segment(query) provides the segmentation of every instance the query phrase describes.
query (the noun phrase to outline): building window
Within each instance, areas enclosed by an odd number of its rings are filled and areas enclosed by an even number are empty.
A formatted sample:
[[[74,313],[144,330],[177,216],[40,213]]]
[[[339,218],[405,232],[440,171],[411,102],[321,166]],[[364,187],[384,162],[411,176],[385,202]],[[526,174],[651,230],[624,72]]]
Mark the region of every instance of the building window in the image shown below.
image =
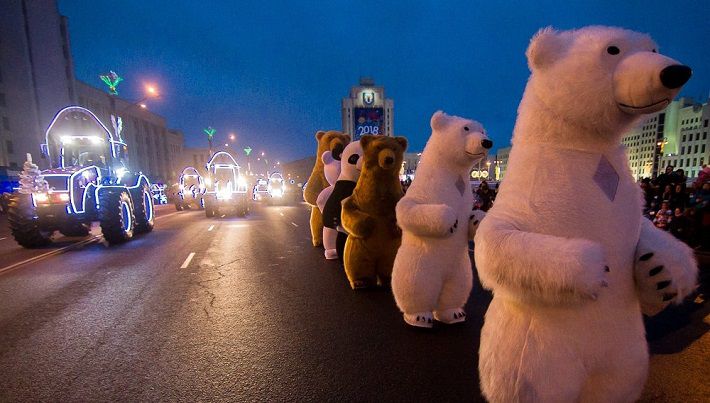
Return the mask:
[[[680,159],[679,162],[678,167],[681,168],[683,167],[683,159]]]
[[[10,127],[9,119],[7,117],[3,117],[2,120],[3,128],[7,130],[11,130]]]
[[[687,158],[686,161],[686,167],[690,167],[690,158]]]
[[[698,147],[697,143],[694,147],[694,153],[697,153],[698,151]]]
[[[693,166],[696,166],[697,162],[697,158],[693,158]]]
[[[680,154],[683,155],[684,153],[685,148],[683,147],[681,147],[681,151]]]
[[[8,154],[14,154],[14,148],[13,144],[11,140],[6,140],[6,149]]]
[[[701,153],[705,153],[705,146],[706,148],[705,144],[702,144],[701,149]]]

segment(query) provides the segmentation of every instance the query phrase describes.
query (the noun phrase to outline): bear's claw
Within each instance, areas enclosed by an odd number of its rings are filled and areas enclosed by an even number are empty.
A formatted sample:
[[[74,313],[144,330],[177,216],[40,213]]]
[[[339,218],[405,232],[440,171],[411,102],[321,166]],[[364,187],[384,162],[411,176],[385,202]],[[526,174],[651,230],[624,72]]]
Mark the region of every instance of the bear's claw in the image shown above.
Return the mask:
[[[452,324],[457,323],[464,322],[466,318],[466,312],[461,308],[455,308],[453,309],[449,309],[442,311],[434,311],[434,318],[438,321],[447,324]]]
[[[420,313],[414,313],[410,314],[404,313],[403,316],[406,323],[414,327],[429,328],[433,327],[433,317],[431,312],[422,312]]]

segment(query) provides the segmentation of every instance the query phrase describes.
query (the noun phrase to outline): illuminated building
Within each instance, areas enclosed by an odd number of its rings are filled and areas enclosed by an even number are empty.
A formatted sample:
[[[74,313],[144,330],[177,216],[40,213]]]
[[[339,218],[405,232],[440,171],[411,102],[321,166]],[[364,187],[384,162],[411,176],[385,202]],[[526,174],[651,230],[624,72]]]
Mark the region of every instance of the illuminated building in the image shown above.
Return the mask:
[[[498,180],[503,180],[506,171],[510,153],[512,146],[507,146],[509,147],[499,148],[496,153],[495,160],[493,161],[494,167],[494,175],[497,171]]]
[[[683,169],[689,178],[696,178],[703,164],[707,164],[710,154],[710,143],[708,137],[708,102],[701,104],[687,98],[680,98],[669,105],[666,109],[649,115],[623,136],[622,142],[626,147],[632,174],[636,180],[643,178],[654,178],[670,164],[675,169]]]
[[[342,99],[341,107],[342,121],[342,128],[343,132],[351,134],[354,140],[358,140],[362,135],[369,134],[393,136],[393,100],[386,98],[384,87],[375,85],[374,79],[369,78],[361,78],[359,84],[351,88],[349,96]]]

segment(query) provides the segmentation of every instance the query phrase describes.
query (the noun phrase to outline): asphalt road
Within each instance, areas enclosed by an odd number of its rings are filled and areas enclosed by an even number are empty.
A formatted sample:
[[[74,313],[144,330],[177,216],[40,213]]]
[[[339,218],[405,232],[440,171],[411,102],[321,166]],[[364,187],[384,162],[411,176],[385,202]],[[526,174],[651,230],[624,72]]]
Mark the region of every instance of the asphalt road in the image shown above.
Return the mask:
[[[228,217],[207,219],[201,211],[174,212],[170,206],[159,210],[155,231],[118,247],[107,247],[99,238],[61,239],[51,248],[25,251],[13,242],[4,223],[0,226],[0,401],[355,401],[481,401],[477,376],[478,337],[489,297],[477,284],[467,305],[468,323],[421,332],[405,326],[388,290],[353,293],[337,263],[324,261],[321,250],[310,246],[307,212],[303,205],[291,206],[256,206],[247,218]],[[648,402],[707,401],[710,391],[706,378],[710,346],[710,306],[699,298],[647,322],[652,353],[651,372],[643,400]]]

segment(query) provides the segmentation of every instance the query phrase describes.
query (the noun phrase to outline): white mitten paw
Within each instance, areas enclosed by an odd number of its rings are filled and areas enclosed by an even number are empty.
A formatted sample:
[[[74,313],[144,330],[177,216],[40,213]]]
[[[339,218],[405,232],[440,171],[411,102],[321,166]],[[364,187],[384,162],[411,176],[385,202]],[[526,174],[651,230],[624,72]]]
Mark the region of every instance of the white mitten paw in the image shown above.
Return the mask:
[[[473,210],[470,215],[469,220],[469,239],[473,239],[480,224],[481,220],[485,217],[486,213],[481,210]]]
[[[603,249],[599,244],[589,241],[581,241],[577,248],[577,255],[578,272],[577,281],[575,285],[576,292],[584,298],[593,300],[597,299],[602,289],[609,286],[608,280],[609,266],[607,265]]]
[[[672,253],[673,249],[669,248],[659,251],[653,251],[639,248],[636,258],[634,274],[643,314],[655,315],[667,307],[671,302],[680,303],[684,297],[691,293],[696,287],[696,280],[697,266],[693,258],[685,253]],[[679,246],[687,248],[684,244]]]
[[[452,235],[460,226],[456,214],[452,208],[444,204],[431,206],[434,210],[432,216],[434,220],[432,224],[433,230],[435,236],[444,237]]]

